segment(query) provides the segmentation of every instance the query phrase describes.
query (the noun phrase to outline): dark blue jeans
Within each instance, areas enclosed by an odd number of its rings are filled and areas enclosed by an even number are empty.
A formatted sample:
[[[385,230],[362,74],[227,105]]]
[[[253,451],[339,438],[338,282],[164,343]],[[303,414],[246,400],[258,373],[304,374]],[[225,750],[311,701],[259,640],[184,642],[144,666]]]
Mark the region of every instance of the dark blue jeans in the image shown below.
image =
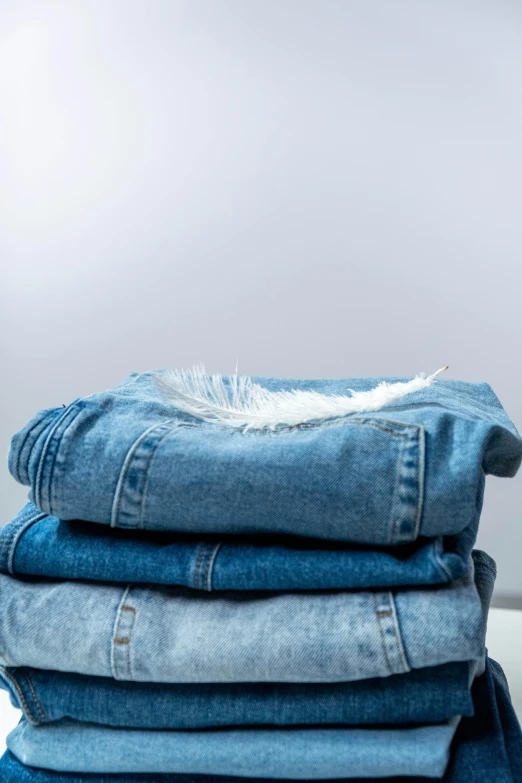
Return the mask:
[[[41,576],[54,578],[179,585],[201,590],[304,590],[382,587],[441,584],[462,578],[468,572],[477,525],[473,524],[456,536],[432,539],[422,538],[411,544],[379,548],[313,539],[279,536],[242,538],[231,536],[199,536],[147,531],[116,529],[83,521],[62,521],[42,513],[30,502],[0,533],[0,573]]]
[[[473,688],[475,716],[461,720],[454,742],[450,764],[444,778],[444,783],[522,783],[522,733],[511,703],[507,683],[500,666],[489,658],[485,674],[475,680]],[[262,781],[214,776],[170,775],[115,775],[63,774],[33,769],[20,764],[8,751],[0,761],[0,778],[3,783],[266,783]],[[434,779],[409,777],[400,779],[388,779],[388,783],[428,783]],[[358,781],[351,779],[345,783],[371,783],[368,779]],[[379,783],[387,783],[382,778]]]
[[[25,668],[0,668],[0,685],[9,690],[13,704],[21,709],[32,724],[40,724],[67,718],[85,722],[120,727],[151,729],[191,729],[208,727],[252,725],[344,724],[355,725],[421,723],[443,722],[455,715],[473,715],[473,705],[469,688],[470,664],[461,662],[414,670],[406,674],[344,683],[307,684],[277,683],[170,684],[127,682],[104,678]]]

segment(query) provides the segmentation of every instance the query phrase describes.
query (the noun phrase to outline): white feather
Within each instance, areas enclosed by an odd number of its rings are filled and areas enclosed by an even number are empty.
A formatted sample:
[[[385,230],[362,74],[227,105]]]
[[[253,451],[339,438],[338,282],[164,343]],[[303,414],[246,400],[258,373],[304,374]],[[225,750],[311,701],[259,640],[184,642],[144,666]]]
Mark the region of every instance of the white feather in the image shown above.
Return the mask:
[[[198,365],[187,371],[165,371],[154,378],[164,399],[183,412],[207,422],[224,424],[234,428],[257,429],[274,429],[279,425],[293,426],[312,421],[318,421],[350,414],[375,411],[411,393],[430,386],[433,380],[447,368],[442,368],[428,377],[421,373],[408,382],[390,383],[382,382],[371,390],[358,392],[347,389],[350,395],[328,395],[313,391],[301,390],[279,391],[273,392],[252,381],[249,377],[235,375],[229,376],[225,385],[222,375],[206,375],[203,366]]]

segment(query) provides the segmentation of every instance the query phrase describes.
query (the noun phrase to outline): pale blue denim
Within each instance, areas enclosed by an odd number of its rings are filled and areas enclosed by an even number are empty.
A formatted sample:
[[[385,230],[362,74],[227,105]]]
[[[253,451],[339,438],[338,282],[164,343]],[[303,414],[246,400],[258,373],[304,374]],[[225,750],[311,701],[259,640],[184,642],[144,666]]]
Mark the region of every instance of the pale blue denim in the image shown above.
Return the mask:
[[[485,475],[514,476],[522,460],[522,441],[489,385],[441,380],[378,411],[290,427],[280,426],[274,431],[239,430],[189,417],[163,400],[155,381],[157,373],[133,374],[114,389],[76,400],[66,407],[42,410],[13,437],[9,458],[9,470],[18,481],[31,487],[30,498],[40,510],[62,519],[81,519],[125,528],[171,530],[195,533],[283,533],[384,545],[412,542],[420,535],[430,537],[455,534],[477,523],[481,507]],[[347,389],[368,390],[384,379],[313,380],[254,379],[269,390],[311,389],[328,394],[347,394]]]
[[[389,591],[243,592],[208,593],[182,588],[124,586],[102,583],[22,579],[0,574],[0,663],[6,666],[25,666],[147,682],[343,682],[407,672],[411,669],[458,661],[483,660],[486,612],[472,577],[473,567],[466,578],[447,586]],[[484,570],[494,579],[494,562],[483,553],[479,553],[477,574]]]
[[[360,545],[298,537],[240,538],[231,536],[205,537],[162,532],[123,530],[81,521],[62,521],[38,511],[32,503],[28,503],[11,522],[0,531],[0,573],[42,576],[55,578],[180,585],[202,590],[301,590],[382,587],[444,583],[461,578],[467,573],[475,532],[469,528],[457,536],[441,539],[420,539],[416,542],[386,548],[371,548]]]
[[[522,732],[511,702],[507,683],[499,665],[489,658],[486,674],[476,679],[472,690],[476,716],[461,719],[450,752],[450,762],[440,783],[522,783]],[[0,778],[3,783],[259,783],[259,778],[242,778],[211,775],[180,774],[98,773],[60,773],[23,766],[8,750],[0,761]],[[367,783],[371,780],[382,783],[429,783],[432,778],[409,775],[392,778],[364,778],[352,779],[350,783]],[[282,782],[279,774],[271,780]],[[344,778],[330,783],[343,783]]]
[[[273,728],[176,731],[121,729],[65,721],[34,727],[24,719],[7,737],[7,747],[22,763],[46,769],[71,772],[128,772],[185,773],[247,777],[298,779],[318,779],[420,775],[442,778],[448,762],[450,745],[459,722],[456,718],[445,723],[409,728],[364,729],[356,728]]]
[[[411,670],[407,673],[349,682],[296,684],[292,683],[212,683],[180,684],[127,682],[109,678],[34,669],[27,667],[9,668],[0,666],[0,685],[10,692],[13,704],[23,710],[26,718],[35,725],[67,718],[85,722],[135,728],[180,729],[252,724],[263,725],[333,724],[428,723],[443,721],[455,715],[471,715],[470,686],[476,674],[482,673],[484,660],[457,662]],[[484,638],[486,620],[495,580],[495,563],[484,553],[476,550],[473,555],[475,581],[481,602],[484,622],[480,632]]]
[[[476,666],[463,662],[413,670],[408,673],[346,683],[220,683],[182,684],[125,682],[107,678],[26,668],[0,668],[0,686],[9,691],[13,705],[22,710],[27,720],[34,725],[57,721],[65,718],[108,726],[153,729],[186,729],[241,725],[303,725],[340,724],[351,725],[432,723],[445,721],[456,715],[471,715],[473,710],[470,688]]]

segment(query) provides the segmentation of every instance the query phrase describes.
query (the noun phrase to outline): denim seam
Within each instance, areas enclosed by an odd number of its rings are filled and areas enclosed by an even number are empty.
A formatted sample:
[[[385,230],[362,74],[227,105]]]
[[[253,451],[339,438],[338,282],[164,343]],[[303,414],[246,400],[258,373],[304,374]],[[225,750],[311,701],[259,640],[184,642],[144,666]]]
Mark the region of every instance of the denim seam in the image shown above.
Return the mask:
[[[31,526],[46,516],[43,512],[27,520],[24,519],[14,525],[7,538],[3,543],[0,549],[0,562],[3,561],[5,552],[7,570],[9,574],[15,574],[14,565],[14,559],[16,548],[22,536],[27,530]]]
[[[70,423],[75,420],[82,408],[79,408],[78,403],[73,403],[57,420],[49,433],[43,446],[38,465],[34,489],[35,501],[35,505],[42,508],[42,486],[44,482],[44,475],[47,458],[50,456],[51,461],[48,467],[47,488],[47,497],[49,510],[53,509],[50,504],[51,496],[51,488],[52,476],[55,462],[62,438],[68,426],[59,431],[60,426],[64,424],[72,410],[74,414]],[[53,452],[49,455],[51,445],[56,434],[58,435]]]
[[[194,572],[192,582],[194,589],[212,591],[212,571],[214,562],[218,551],[221,545],[221,541],[217,543],[204,541],[199,548],[194,568]]]
[[[203,560],[204,554],[208,546],[207,542],[203,541],[200,546],[198,550],[196,561],[194,566],[193,583],[194,589],[201,589],[200,586],[201,582],[200,578],[201,564]]]
[[[417,512],[416,517],[414,535],[415,539],[419,537],[421,523],[422,513],[424,505],[425,481],[426,471],[426,437],[425,428],[421,425],[418,426],[418,454],[416,462],[418,486],[417,488],[418,494]]]
[[[0,536],[0,569],[6,568],[8,573],[12,574],[12,559],[11,555],[13,548],[13,542],[19,529],[25,525],[25,520],[18,522],[11,522],[5,527]]]
[[[27,442],[29,438],[41,423],[42,424],[45,419],[45,416],[44,419],[38,419],[33,426],[29,428],[24,437],[18,451],[16,465],[17,480],[21,480],[21,474],[20,461]],[[23,471],[27,475],[30,484],[28,469]],[[60,415],[59,419],[62,417]],[[27,459],[27,464],[29,461]]]
[[[205,577],[206,590],[210,592],[214,588],[212,587],[214,568],[216,559],[223,542],[219,541],[215,545],[212,551],[209,555],[207,561],[207,565]]]
[[[142,432],[132,445],[126,455],[120,474],[114,497],[111,519],[111,527],[137,528],[141,524],[145,497],[145,491],[138,492],[139,498],[137,502],[127,500],[127,505],[134,506],[134,524],[118,524],[124,499],[127,478],[133,462],[140,447],[151,433],[161,428],[167,429],[157,436],[153,445],[146,450],[146,458],[149,466],[155,450],[161,441],[178,423],[176,419],[170,419],[154,425]],[[148,468],[142,479],[145,489],[148,485],[148,476],[149,472]]]
[[[390,602],[392,613],[392,617],[397,643],[397,651],[400,658],[404,673],[411,671],[411,668],[408,662],[405,651],[399,622],[396,609],[394,596],[393,592],[389,591]]]
[[[400,456],[399,467],[392,500],[389,544],[396,544],[415,540],[418,536],[424,497],[424,431],[421,425],[405,425],[406,431],[399,433],[387,432],[403,439]],[[407,484],[409,477],[414,483],[414,497],[410,497],[412,490]],[[401,531],[401,526],[404,522],[408,523],[408,528],[405,533]],[[407,459],[410,464],[405,465]]]
[[[404,440],[403,442],[400,456],[399,469],[397,475],[397,480],[392,499],[392,509],[391,532],[390,543],[393,544],[400,538],[397,534],[397,528],[398,524],[397,519],[393,512],[394,512],[395,498],[399,495],[402,481],[404,458]],[[408,436],[404,435],[402,437],[406,438]]]
[[[111,641],[111,667],[113,675],[116,680],[132,680],[132,674],[130,654],[131,639],[131,635],[135,619],[136,611],[135,607],[129,606],[128,601],[133,585],[131,584],[124,589],[116,614]],[[125,672],[126,676],[122,673],[122,668],[125,668]]]
[[[62,444],[69,430],[77,420],[80,415],[87,410],[82,399],[73,404],[77,407],[73,416],[68,419],[64,416],[62,422],[62,428],[55,432],[56,441],[49,472],[48,482],[47,486],[49,513],[53,513],[53,511],[56,507],[54,503],[54,498],[56,494],[56,483],[54,480],[58,459],[62,446]],[[71,409],[74,407],[71,404]]]
[[[149,452],[146,472],[143,485],[143,489],[140,500],[139,509],[138,527],[143,530],[143,513],[149,485],[150,467],[153,457],[159,445],[166,436],[171,432],[174,427],[175,420],[170,420],[173,426],[168,427],[164,433],[157,438],[155,440]],[[170,422],[165,422],[165,426]]]
[[[406,660],[399,627],[395,611],[393,596],[390,590],[386,592],[374,593],[375,613],[380,633],[382,647],[387,666],[390,674],[398,674],[408,672],[410,668]]]
[[[19,447],[17,455],[16,464],[16,480],[21,480],[21,474],[20,463],[23,452],[27,441],[29,437],[41,421],[41,420],[36,421],[31,428],[29,428],[24,437]],[[28,470],[24,470],[24,473],[28,475]]]
[[[111,527],[118,527],[117,522],[119,514],[121,502],[121,496],[129,468],[135,451],[139,446],[142,441],[146,438],[148,434],[161,425],[155,424],[145,430],[134,442],[127,453],[127,454],[123,463],[115,493],[111,518]]]
[[[443,554],[443,544],[442,537],[438,536],[429,548],[429,553],[433,563],[439,570],[440,573],[447,577],[448,581],[452,581],[452,575],[450,570],[443,561],[442,552]]]
[[[6,669],[2,667],[2,673],[8,680],[15,689],[18,695],[25,714],[29,721],[34,725],[40,725],[41,721],[36,718],[33,714],[26,700],[23,692],[20,685],[13,676]]]
[[[43,722],[49,722],[49,717],[48,717],[39,700],[34,687],[31,679],[29,675],[26,670],[23,670],[22,675],[25,679],[29,687],[35,703],[37,709],[41,717]]]

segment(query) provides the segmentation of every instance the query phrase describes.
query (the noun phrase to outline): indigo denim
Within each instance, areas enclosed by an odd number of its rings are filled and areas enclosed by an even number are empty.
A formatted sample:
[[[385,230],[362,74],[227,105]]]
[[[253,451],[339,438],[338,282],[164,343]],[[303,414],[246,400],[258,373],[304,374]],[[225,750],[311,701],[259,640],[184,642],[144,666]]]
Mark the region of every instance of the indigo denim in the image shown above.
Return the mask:
[[[443,778],[443,783],[522,783],[522,733],[511,703],[507,684],[500,666],[489,658],[486,673],[474,681],[473,696],[476,717],[463,718],[458,726],[452,747],[449,765]],[[8,751],[0,761],[0,778],[3,783],[259,783],[259,779],[230,777],[212,775],[176,774],[134,774],[130,772],[119,774],[59,773],[24,766]],[[433,778],[413,776],[373,779],[382,783],[429,783]],[[368,783],[372,778],[363,778],[356,781],[353,777],[349,783]],[[283,781],[279,774],[272,779]],[[302,773],[308,777],[308,769]],[[334,783],[342,783],[340,778]]]
[[[473,567],[464,579],[446,586],[389,591],[243,592],[209,593],[182,588],[126,586],[103,583],[22,579],[0,574],[0,664],[13,667],[24,666],[146,682],[342,682],[403,673],[412,669],[458,661],[483,660],[487,604],[472,580]],[[494,562],[482,552],[474,555],[479,581],[485,571],[490,586],[494,579]]]
[[[397,775],[427,775],[441,778],[449,760],[449,749],[459,721],[456,717],[449,722],[410,728],[370,728],[308,727],[219,729],[176,731],[113,728],[70,721],[62,721],[35,727],[23,719],[7,738],[7,747],[23,763],[54,771],[104,773],[167,772],[266,778],[301,779],[320,779],[360,777],[383,777]]]
[[[450,663],[441,666],[418,669],[405,674],[346,683],[321,684],[263,683],[204,684],[189,685],[120,682],[113,679],[24,668],[12,669],[0,668],[0,686],[9,691],[13,705],[21,709],[28,721],[34,725],[57,721],[64,718],[110,726],[150,729],[188,729],[240,725],[314,725],[329,724],[362,725],[442,722],[456,715],[471,715],[473,710],[470,689],[475,667],[465,663]]]
[[[183,413],[164,400],[155,381],[159,373],[133,374],[114,389],[75,400],[66,407],[42,410],[13,437],[9,458],[9,470],[18,481],[31,487],[30,498],[40,510],[62,519],[80,519],[127,528],[142,528],[182,532],[247,534],[272,532],[384,545],[412,542],[420,535],[430,537],[455,534],[477,523],[482,501],[485,474],[514,476],[522,460],[522,441],[489,385],[439,380],[375,413],[353,415],[295,426],[278,426],[276,430],[239,430],[220,424],[210,424]],[[327,394],[345,394],[348,388],[356,391],[372,389],[382,378],[319,381],[255,379],[268,390],[311,389]]]
[[[202,590],[306,590],[348,588],[386,587],[443,583],[462,578],[467,572],[476,530],[470,528],[455,537],[420,540],[414,543],[379,549],[317,539],[292,537],[267,538],[207,537],[159,532],[116,529],[83,521],[62,521],[38,511],[32,503],[28,503],[11,523],[0,530],[0,573],[71,579],[180,585]]]

